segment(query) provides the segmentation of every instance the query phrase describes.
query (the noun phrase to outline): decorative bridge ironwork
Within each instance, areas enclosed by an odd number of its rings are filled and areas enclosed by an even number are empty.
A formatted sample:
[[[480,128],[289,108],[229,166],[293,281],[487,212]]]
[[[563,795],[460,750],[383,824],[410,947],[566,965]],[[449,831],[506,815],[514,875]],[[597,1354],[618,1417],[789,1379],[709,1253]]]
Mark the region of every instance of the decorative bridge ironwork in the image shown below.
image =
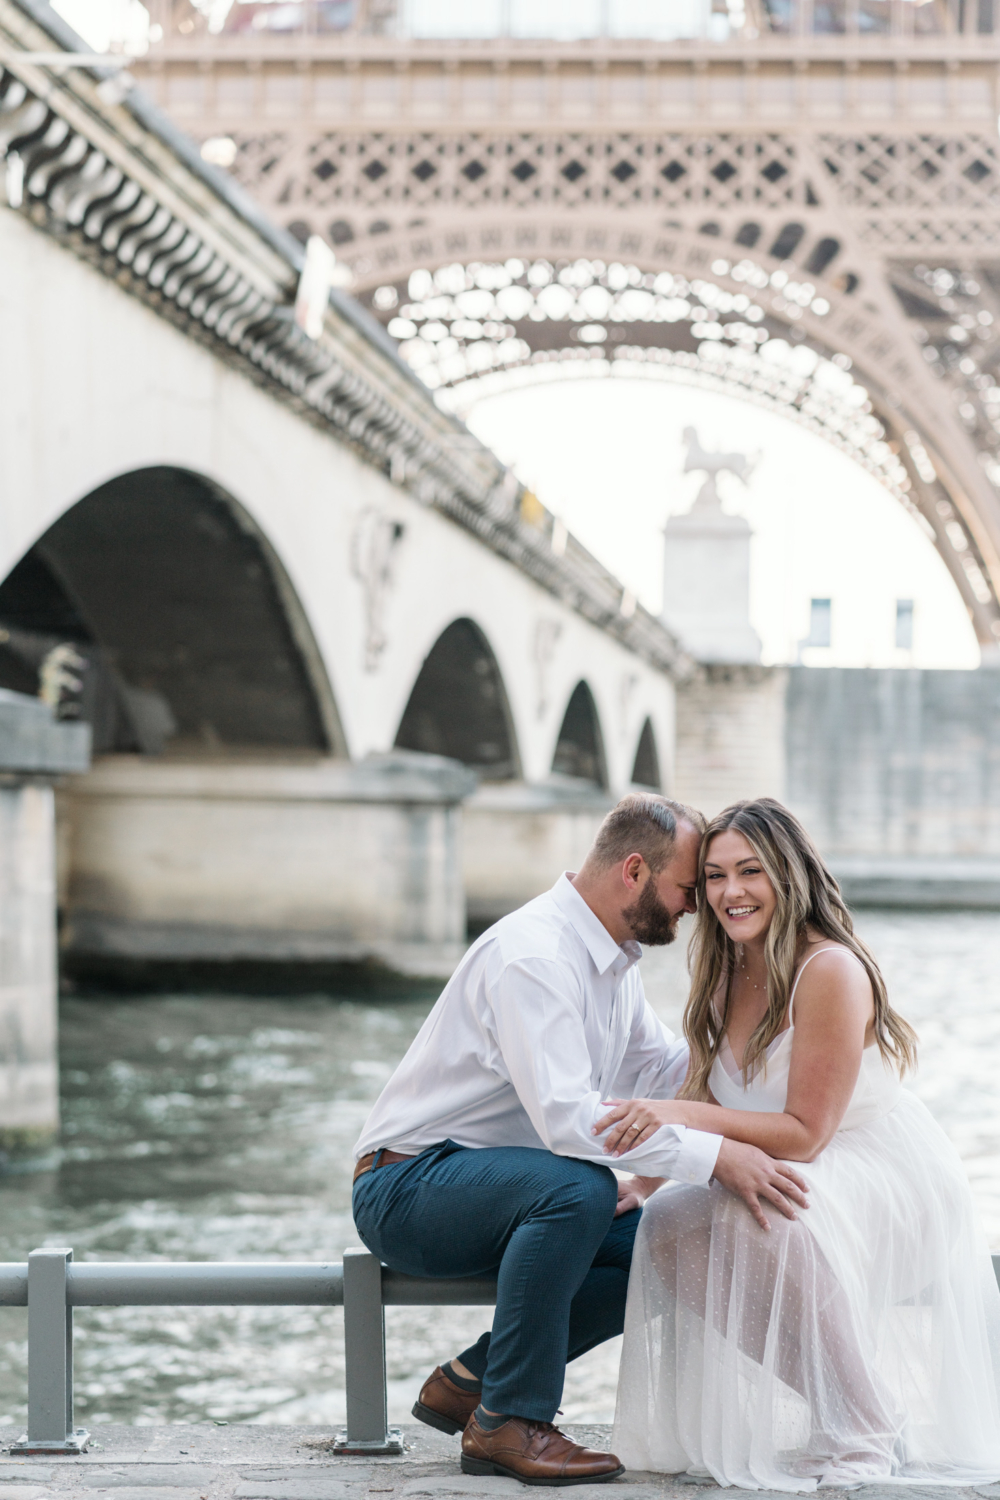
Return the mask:
[[[854,455],[907,507],[940,550],[988,652],[1000,642],[1000,191],[1000,10],[993,0],[712,0],[691,6],[687,37],[661,33],[626,0],[579,8],[575,38],[546,39],[519,3],[470,8],[481,35],[441,36],[432,0],[396,11],[390,2],[158,0],[159,39],[135,69],[160,103],[294,235],[324,234],[352,276],[353,289],[387,325],[410,365],[453,411],[464,411],[474,381],[504,382],[597,375],[692,381],[779,408]]]

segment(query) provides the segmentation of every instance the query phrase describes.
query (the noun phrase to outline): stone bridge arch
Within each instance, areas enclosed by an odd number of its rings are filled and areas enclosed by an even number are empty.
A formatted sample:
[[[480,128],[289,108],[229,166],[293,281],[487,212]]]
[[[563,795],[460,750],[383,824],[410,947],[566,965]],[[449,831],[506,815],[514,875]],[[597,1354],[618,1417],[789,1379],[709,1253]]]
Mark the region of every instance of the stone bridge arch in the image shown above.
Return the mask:
[[[380,238],[377,248],[360,246],[355,261],[358,293],[396,336],[423,378],[439,391],[439,400],[461,414],[474,392],[512,382],[607,375],[693,383],[766,406],[808,426],[876,476],[932,540],[960,592],[984,653],[996,653],[1000,639],[1000,503],[994,483],[1000,469],[969,407],[947,399],[931,366],[941,362],[937,345],[921,330],[927,309],[913,285],[913,268],[902,267],[892,288],[852,270],[851,240],[832,219],[787,208],[710,218],[697,230],[645,226],[588,213],[444,219]],[[536,301],[531,313],[505,317],[496,297],[492,316],[463,316],[462,294],[490,290],[490,277],[512,263],[526,269],[517,281]],[[544,287],[529,280],[548,266],[551,286],[578,294],[587,268],[602,267],[594,283],[613,293],[611,309],[587,318],[577,294],[564,316],[548,316],[537,306]],[[413,353],[425,339],[410,311],[429,304],[439,329],[438,343],[418,362]],[[422,298],[410,294],[425,272],[428,290]],[[621,310],[631,294],[633,310]]]
[[[395,739],[396,748],[447,756],[475,769],[487,782],[515,779],[521,775],[520,753],[507,693],[497,659],[482,628],[469,617],[456,618],[441,632],[425,658],[410,694]]]
[[[632,785],[652,788],[657,791],[663,790],[660,756],[653,724],[651,718],[646,716],[636,746],[631,777]]]
[[[98,486],[55,519],[0,583],[0,683],[26,692],[38,690],[39,669],[57,646],[71,644],[80,661],[69,660],[62,709],[91,721],[96,752],[156,753],[166,748],[184,756],[262,751],[344,755],[346,748],[336,703],[305,612],[276,553],[243,507],[218,485],[194,472],[173,466],[151,466],[126,472]]]
[[[591,687],[585,679],[580,679],[571,693],[560,727],[553,756],[552,769],[555,774],[568,776],[591,783],[605,791],[609,786],[608,768],[604,734],[599,713]]]

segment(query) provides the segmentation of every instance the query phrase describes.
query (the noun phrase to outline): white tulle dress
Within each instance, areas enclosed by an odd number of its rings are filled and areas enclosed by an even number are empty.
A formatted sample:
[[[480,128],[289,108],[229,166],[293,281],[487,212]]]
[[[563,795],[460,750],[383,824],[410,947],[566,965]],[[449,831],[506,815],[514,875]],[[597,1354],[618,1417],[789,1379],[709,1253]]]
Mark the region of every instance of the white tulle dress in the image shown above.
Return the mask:
[[[902,1086],[874,1046],[866,1049],[856,1090],[836,1136],[814,1162],[802,1166],[812,1205],[793,1223],[768,1208],[769,1233],[756,1225],[742,1201],[721,1187],[667,1186],[644,1209],[632,1263],[613,1448],[629,1469],[709,1475],[721,1485],[801,1491],[870,1482],[977,1484],[1000,1478],[1000,1295],[963,1166],[953,1147],[922,1103]],[[768,1048],[767,1067],[745,1086],[731,1053],[717,1059],[709,1080],[714,1099],[729,1109],[781,1112],[786,1099],[793,1031],[792,1024]]]

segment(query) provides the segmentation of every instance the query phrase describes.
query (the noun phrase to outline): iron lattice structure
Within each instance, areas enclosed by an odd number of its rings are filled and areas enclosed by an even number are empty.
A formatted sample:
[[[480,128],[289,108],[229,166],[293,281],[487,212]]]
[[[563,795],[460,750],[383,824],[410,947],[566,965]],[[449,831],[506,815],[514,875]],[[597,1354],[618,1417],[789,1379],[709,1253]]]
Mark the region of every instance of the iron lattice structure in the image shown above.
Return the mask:
[[[185,0],[161,0],[162,38],[138,69],[160,103],[299,237],[324,234],[352,274],[354,291],[385,321],[413,368],[459,412],[472,382],[606,374],[697,382],[784,410],[853,455],[884,483],[932,537],[963,596],[982,646],[995,653],[1000,642],[1000,15],[992,0],[775,0],[749,5],[715,37],[669,42],[597,36],[566,43],[500,36],[487,40],[416,40],[393,34],[391,6],[331,9],[325,0],[233,6],[219,31]]]

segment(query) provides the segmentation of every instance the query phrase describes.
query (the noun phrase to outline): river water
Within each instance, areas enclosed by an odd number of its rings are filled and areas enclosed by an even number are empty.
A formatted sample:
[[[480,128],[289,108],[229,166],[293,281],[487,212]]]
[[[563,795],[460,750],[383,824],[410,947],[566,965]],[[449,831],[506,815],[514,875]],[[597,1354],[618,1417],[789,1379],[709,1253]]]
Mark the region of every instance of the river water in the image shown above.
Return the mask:
[[[72,1245],[77,1259],[338,1259],[345,1246],[358,1243],[350,1217],[351,1149],[371,1104],[424,1018],[434,997],[425,993],[399,1001],[355,995],[270,999],[184,995],[149,998],[68,999],[60,1012],[64,1137],[50,1169],[0,1179],[0,1260],[22,1260],[37,1245]],[[339,1423],[344,1420],[342,1315],[339,1309],[93,1309],[76,1314],[77,1417],[87,1422],[191,1422]],[[864,913],[858,928],[880,958],[894,1002],[921,1032],[921,1068],[912,1085],[945,1127],[966,1163],[991,1244],[1000,1250],[1000,1099],[993,1076],[1000,1063],[1000,913]],[[488,1309],[389,1309],[386,1314],[391,1417],[403,1421],[428,1370],[479,1335]],[[563,1408],[566,1421],[606,1421],[612,1415],[618,1356],[617,1340],[570,1366]],[[23,1424],[26,1392],[26,1312],[0,1308],[0,1424]],[[647,993],[666,1023],[676,1028],[685,993],[683,941],[642,960]]]

